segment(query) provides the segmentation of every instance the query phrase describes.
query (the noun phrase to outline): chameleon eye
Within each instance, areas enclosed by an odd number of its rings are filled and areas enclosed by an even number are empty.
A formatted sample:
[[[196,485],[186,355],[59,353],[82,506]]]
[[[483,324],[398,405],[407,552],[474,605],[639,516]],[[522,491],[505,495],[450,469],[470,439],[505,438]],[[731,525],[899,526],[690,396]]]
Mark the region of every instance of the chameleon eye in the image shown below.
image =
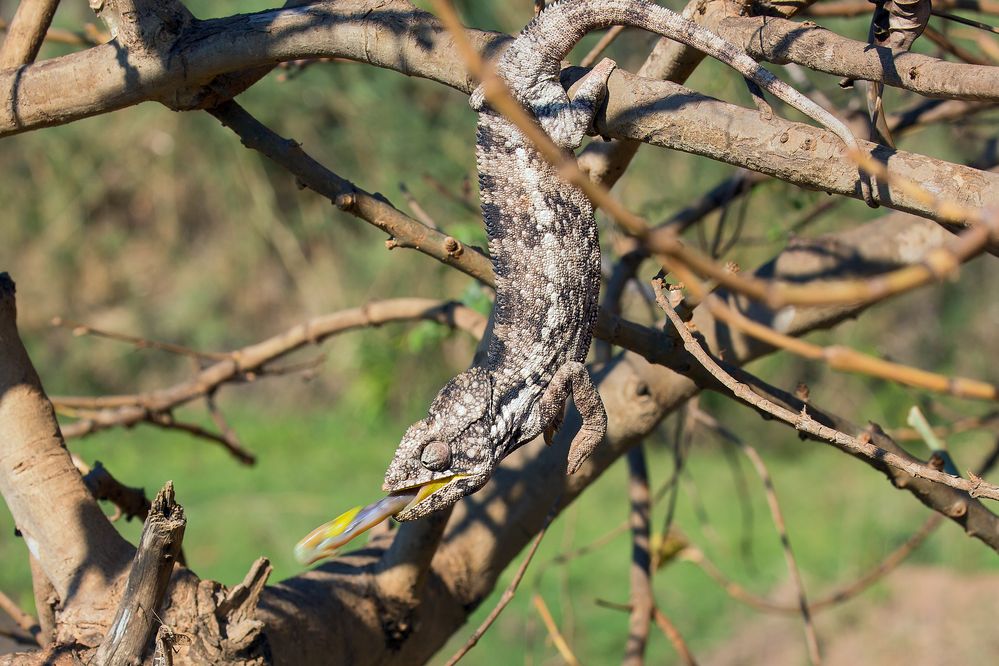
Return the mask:
[[[448,468],[450,464],[451,453],[449,446],[445,443],[440,441],[432,440],[425,445],[421,454],[421,463],[428,469],[434,471],[442,471]]]

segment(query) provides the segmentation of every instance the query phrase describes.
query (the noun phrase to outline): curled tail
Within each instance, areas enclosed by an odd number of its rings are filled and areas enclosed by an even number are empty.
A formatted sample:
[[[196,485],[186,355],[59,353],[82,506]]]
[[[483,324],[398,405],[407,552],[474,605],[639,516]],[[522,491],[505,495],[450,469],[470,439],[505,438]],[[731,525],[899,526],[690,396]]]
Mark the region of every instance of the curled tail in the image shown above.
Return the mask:
[[[850,151],[860,152],[859,142],[849,128],[836,116],[776,77],[739,48],[705,28],[664,7],[645,0],[559,0],[548,7],[525,27],[515,42],[501,57],[500,68],[516,96],[523,101],[528,100],[538,82],[557,82],[562,60],[582,37],[591,31],[617,25],[640,28],[694,48],[731,67],[766,91],[808,116],[839,137]],[[869,179],[861,178],[862,195],[869,205],[876,205],[871,192]]]

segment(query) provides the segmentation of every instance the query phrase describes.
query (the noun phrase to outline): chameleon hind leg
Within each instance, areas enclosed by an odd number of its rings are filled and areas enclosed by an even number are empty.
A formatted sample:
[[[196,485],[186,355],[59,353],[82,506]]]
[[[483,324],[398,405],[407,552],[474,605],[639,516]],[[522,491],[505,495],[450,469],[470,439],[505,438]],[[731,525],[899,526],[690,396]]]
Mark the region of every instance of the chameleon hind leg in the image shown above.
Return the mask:
[[[543,128],[556,144],[565,149],[574,150],[579,147],[584,136],[593,131],[593,121],[597,112],[607,93],[607,83],[611,74],[617,66],[614,60],[604,58],[581,78],[568,105],[561,101],[555,109],[549,108],[538,108],[533,110]],[[559,90],[559,95],[565,100],[565,93]]]
[[[574,403],[582,418],[582,425],[570,444],[568,456],[567,473],[574,474],[602,440],[607,430],[607,416],[601,399],[583,363],[573,361],[563,364],[556,372],[541,399],[539,407],[547,441],[560,423],[566,400],[571,390]]]

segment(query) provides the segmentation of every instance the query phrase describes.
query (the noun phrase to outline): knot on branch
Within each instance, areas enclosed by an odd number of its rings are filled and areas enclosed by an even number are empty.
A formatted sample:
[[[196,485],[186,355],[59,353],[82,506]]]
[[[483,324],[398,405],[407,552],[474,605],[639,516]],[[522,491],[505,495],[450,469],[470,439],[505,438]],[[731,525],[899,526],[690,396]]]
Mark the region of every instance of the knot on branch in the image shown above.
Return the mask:
[[[195,20],[189,10],[180,2],[176,0],[155,1],[147,0],[91,0],[90,7],[107,26],[113,38],[117,40],[121,46],[138,55],[154,55],[166,59],[180,36]]]

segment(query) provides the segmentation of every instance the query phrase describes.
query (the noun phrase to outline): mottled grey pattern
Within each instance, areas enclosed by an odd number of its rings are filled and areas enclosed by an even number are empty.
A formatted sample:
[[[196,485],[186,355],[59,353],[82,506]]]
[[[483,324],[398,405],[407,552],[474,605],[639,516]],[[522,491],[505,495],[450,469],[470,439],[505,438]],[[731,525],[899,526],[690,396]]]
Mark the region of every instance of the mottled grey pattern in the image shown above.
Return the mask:
[[[485,360],[451,380],[439,393],[425,418],[408,429],[385,476],[384,490],[396,491],[459,475],[464,475],[397,515],[400,520],[414,519],[446,507],[483,486],[500,460],[518,447],[544,433],[548,439],[559,423],[570,390],[584,423],[570,445],[568,471],[574,473],[604,436],[607,415],[583,365],[598,310],[600,252],[592,205],[579,190],[565,183],[516,127],[486,104],[480,87],[469,100],[479,114],[476,146],[482,207],[496,279],[493,333]],[[515,95],[559,146],[570,151],[578,147],[591,125],[615,63],[605,59],[586,75],[571,101],[559,83],[560,61],[588,31],[617,24],[640,27],[694,47],[725,62],[772,93],[826,125],[851,142],[854,138],[834,117],[775,78],[731,44],[669,10],[643,0],[563,0],[549,6],[526,27],[499,59],[496,69]]]

